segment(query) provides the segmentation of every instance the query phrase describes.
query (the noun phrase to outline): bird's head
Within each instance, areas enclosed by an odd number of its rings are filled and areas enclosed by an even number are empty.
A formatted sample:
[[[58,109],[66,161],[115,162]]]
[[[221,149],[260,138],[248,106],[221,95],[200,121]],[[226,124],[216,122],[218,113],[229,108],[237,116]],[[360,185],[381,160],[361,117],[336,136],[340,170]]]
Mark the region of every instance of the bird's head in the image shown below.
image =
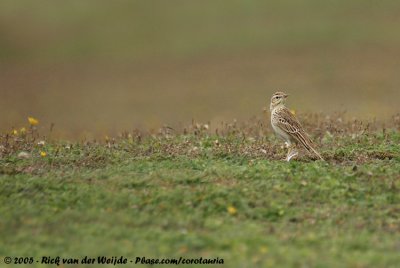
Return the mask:
[[[284,104],[286,99],[289,95],[283,92],[277,91],[279,92],[274,93],[271,98],[271,101],[270,105],[271,109],[272,109],[278,105],[283,104]]]

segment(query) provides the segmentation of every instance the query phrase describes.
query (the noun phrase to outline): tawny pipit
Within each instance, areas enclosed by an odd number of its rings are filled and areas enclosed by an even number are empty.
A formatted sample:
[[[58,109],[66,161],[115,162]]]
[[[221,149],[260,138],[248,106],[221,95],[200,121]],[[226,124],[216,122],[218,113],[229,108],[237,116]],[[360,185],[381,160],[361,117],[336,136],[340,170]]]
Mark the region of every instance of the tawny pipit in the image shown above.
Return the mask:
[[[298,154],[296,147],[297,144],[301,144],[308,152],[316,154],[321,160],[324,160],[320,154],[314,149],[312,141],[309,137],[305,132],[303,128],[297,119],[294,115],[289,109],[285,107],[285,101],[289,94],[282,92],[277,92],[272,96],[270,105],[271,117],[271,124],[275,132],[278,136],[284,140],[288,148],[288,152],[286,160],[289,161]]]

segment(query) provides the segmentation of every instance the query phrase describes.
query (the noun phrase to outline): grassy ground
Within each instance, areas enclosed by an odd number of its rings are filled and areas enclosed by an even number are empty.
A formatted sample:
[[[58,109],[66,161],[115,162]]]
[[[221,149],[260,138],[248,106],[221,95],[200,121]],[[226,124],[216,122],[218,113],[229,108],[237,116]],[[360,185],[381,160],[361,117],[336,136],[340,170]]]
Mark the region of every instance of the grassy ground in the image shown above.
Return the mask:
[[[299,160],[288,163],[281,160],[286,154],[280,143],[261,122],[255,119],[242,124],[225,124],[217,128],[202,124],[194,124],[178,132],[167,128],[154,135],[136,132],[100,142],[69,143],[41,137],[33,127],[25,134],[1,136],[0,181],[0,256],[53,256],[76,257],[97,255],[158,258],[167,257],[193,257],[224,258],[226,267],[395,267],[399,264],[400,206],[400,149],[399,118],[395,117],[386,128],[372,122],[368,124],[335,116],[327,117],[312,115],[302,117],[306,129],[314,129],[312,136],[327,162],[313,161],[312,156],[302,155]]]

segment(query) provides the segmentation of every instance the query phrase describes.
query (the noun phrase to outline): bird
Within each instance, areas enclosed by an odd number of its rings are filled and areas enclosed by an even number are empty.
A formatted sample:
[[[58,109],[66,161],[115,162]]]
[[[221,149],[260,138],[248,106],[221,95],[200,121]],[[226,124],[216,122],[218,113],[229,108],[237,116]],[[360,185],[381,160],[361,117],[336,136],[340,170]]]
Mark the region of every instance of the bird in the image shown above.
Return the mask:
[[[279,91],[272,95],[270,104],[271,122],[272,127],[277,135],[278,136],[285,141],[288,151],[286,159],[288,162],[294,157],[298,155],[298,151],[296,149],[296,144],[301,144],[307,151],[316,155],[320,160],[324,161],[323,157],[316,150],[312,141],[305,131],[300,123],[293,113],[285,106],[285,101],[289,95],[283,92]]]

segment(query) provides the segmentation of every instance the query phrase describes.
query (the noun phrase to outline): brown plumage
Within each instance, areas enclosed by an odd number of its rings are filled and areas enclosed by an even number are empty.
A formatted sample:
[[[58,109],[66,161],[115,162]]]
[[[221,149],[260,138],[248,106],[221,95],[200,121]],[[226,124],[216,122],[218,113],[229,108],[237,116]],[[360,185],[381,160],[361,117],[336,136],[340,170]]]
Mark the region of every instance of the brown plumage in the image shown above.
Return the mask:
[[[324,160],[320,154],[314,149],[314,145],[312,141],[307,134],[297,119],[288,108],[285,107],[284,103],[288,95],[282,92],[277,92],[272,96],[270,105],[271,115],[271,124],[273,128],[278,136],[285,140],[289,148],[287,158],[287,162],[298,153],[293,147],[294,144],[301,144],[308,152],[313,153],[318,156],[322,160]]]

